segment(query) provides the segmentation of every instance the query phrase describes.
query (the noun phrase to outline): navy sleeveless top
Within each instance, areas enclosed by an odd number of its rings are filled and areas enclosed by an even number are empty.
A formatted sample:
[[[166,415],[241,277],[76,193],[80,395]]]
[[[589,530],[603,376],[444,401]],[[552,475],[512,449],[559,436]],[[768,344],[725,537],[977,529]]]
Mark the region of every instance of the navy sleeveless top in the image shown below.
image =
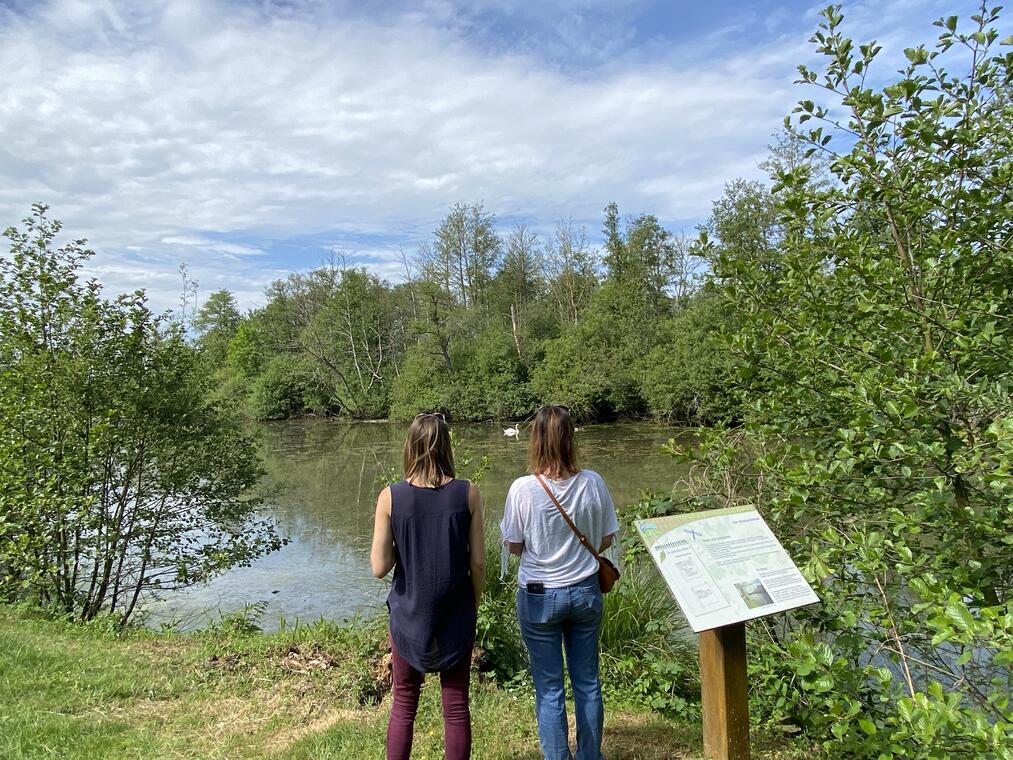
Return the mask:
[[[437,672],[448,669],[470,651],[475,638],[476,622],[473,587],[470,576],[470,540],[471,514],[468,503],[469,481],[456,479],[438,488],[416,487],[403,480],[391,485],[391,523],[394,542],[395,562],[392,586],[388,598],[391,637],[399,655],[420,672]]]

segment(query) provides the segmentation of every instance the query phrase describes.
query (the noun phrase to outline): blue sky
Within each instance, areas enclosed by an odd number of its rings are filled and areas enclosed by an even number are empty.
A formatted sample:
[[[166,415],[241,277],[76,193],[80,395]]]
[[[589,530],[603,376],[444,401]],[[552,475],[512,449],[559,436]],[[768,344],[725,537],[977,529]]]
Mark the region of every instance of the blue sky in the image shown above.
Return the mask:
[[[798,63],[815,62],[809,42],[821,5],[797,1],[669,2],[638,0],[383,0],[349,2],[313,0],[0,0],[0,227],[19,222],[34,201],[47,202],[72,236],[86,236],[97,253],[90,269],[114,291],[146,287],[156,308],[171,307],[179,298],[178,264],[186,263],[204,295],[224,286],[234,291],[245,308],[263,303],[264,286],[291,271],[313,268],[333,249],[394,281],[400,276],[399,249],[414,251],[453,203],[482,201],[506,231],[519,221],[546,235],[558,219],[571,218],[598,240],[601,208],[614,199],[625,214],[654,213],[674,231],[691,234],[729,180],[761,177],[757,165],[794,101],[815,95],[792,84]],[[936,17],[975,12],[976,3],[927,0],[865,0],[845,3],[846,29],[858,40],[877,39],[885,48],[879,68],[885,78],[900,65],[902,47],[934,40]]]

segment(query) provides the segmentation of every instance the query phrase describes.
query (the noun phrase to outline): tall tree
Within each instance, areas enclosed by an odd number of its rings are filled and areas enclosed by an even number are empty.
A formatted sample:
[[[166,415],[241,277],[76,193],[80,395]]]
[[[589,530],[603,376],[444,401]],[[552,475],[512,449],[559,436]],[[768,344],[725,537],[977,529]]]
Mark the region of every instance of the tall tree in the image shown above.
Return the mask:
[[[571,220],[561,220],[556,224],[553,238],[547,246],[544,259],[545,274],[549,281],[548,288],[561,324],[577,324],[592,295],[598,285],[596,256],[594,251],[588,246],[583,228],[576,228]]]
[[[194,317],[191,325],[198,335],[198,344],[210,361],[213,367],[223,367],[227,357],[229,345],[236,333],[242,320],[236,301],[232,293],[225,288],[211,293]]]
[[[527,306],[542,295],[542,253],[540,249],[538,236],[523,225],[517,225],[508,237],[502,263],[494,279],[492,287],[492,305],[499,315],[508,320],[509,327],[518,358],[522,357],[522,337]]]
[[[428,258],[424,263],[426,274],[438,282],[443,282],[465,308],[481,305],[499,259],[501,242],[495,230],[495,217],[484,209],[483,204],[459,204],[452,208],[436,231],[434,244]]]

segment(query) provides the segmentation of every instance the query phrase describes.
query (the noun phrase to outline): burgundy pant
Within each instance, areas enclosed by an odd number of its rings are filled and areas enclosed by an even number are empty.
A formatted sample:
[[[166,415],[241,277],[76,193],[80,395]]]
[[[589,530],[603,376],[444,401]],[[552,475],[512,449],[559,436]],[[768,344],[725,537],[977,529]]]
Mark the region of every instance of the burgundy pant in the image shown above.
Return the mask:
[[[424,674],[417,670],[398,654],[392,642],[392,678],[393,700],[386,741],[387,760],[409,760],[412,746],[414,725]],[[445,741],[445,760],[469,760],[471,748],[471,726],[469,704],[469,683],[471,655],[470,650],[461,660],[440,674]]]

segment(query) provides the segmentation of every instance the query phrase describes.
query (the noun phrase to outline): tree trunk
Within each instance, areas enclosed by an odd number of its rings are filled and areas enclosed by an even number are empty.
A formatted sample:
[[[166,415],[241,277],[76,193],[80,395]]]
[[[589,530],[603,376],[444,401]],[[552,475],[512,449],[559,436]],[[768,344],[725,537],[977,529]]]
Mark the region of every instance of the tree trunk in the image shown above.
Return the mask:
[[[515,344],[517,354],[519,359],[521,359],[521,349],[518,331],[518,322],[517,318],[516,307],[514,303],[511,303],[510,312],[513,340]]]

